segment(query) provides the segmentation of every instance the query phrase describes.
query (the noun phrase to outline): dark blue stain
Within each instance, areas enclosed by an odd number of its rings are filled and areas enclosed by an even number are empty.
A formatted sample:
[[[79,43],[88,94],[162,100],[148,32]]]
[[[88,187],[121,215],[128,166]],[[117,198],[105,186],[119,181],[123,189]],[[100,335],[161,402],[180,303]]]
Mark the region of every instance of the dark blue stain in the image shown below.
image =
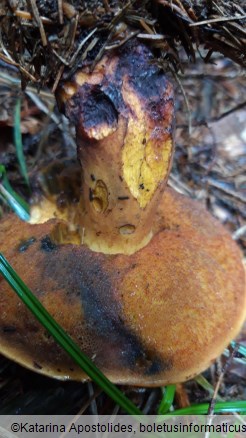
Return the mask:
[[[119,113],[124,109],[125,105],[122,95],[121,90],[122,84],[122,80],[121,79],[120,83],[114,84],[113,82],[109,83],[108,84],[108,80],[105,84],[102,85],[101,89],[112,103]]]
[[[40,246],[41,250],[46,251],[44,252],[49,252],[53,251],[57,249],[57,245],[53,242],[49,236],[45,236],[45,237],[41,239],[41,243]]]
[[[108,124],[106,125],[112,126],[116,124],[118,120],[118,113],[115,106],[113,101],[101,90],[99,86],[95,85],[86,84],[81,87],[79,92],[81,96],[80,104],[81,116],[83,120],[83,125],[85,129],[88,128],[103,124]]]
[[[54,295],[57,289],[67,291],[66,300],[77,303],[78,295],[80,296],[84,319],[90,338],[95,341],[98,345],[104,346],[104,350],[98,353],[98,363],[105,367],[109,366],[113,368],[112,360],[118,361],[116,368],[120,366],[130,369],[134,372],[145,375],[156,375],[165,370],[169,369],[173,365],[168,361],[163,361],[158,355],[155,350],[151,350],[145,347],[144,342],[128,327],[124,317],[124,313],[118,296],[115,290],[114,281],[108,273],[108,270],[104,268],[105,256],[98,253],[94,253],[85,247],[74,247],[66,244],[66,252],[63,245],[58,250],[51,253],[46,251],[46,259],[45,268],[43,274],[44,278],[54,278],[57,286],[54,290]],[[63,272],[62,277],[59,272]]]
[[[135,75],[131,77],[130,82],[138,93],[145,98],[158,97],[162,91],[166,89],[167,81],[161,72],[157,71],[152,68],[148,71],[144,70],[143,65],[141,65],[135,76]]]
[[[127,75],[130,83],[139,95],[146,99],[150,99],[155,97],[159,97],[167,87],[167,80],[163,72],[159,67],[154,64],[154,57],[148,48],[143,45],[136,45],[134,41],[131,41],[123,47],[117,68],[116,76],[116,80],[119,86],[125,73]]]
[[[30,238],[26,240],[21,242],[18,247],[17,249],[19,252],[23,252],[27,250],[36,240],[36,238],[34,237],[30,237]]]
[[[93,273],[90,269],[91,278],[85,276],[81,279],[80,288],[84,314],[89,329],[95,332],[99,337],[104,338],[106,342],[114,345],[120,353],[121,362],[125,366],[133,370],[138,370],[147,375],[155,375],[168,368],[153,350],[152,352],[146,350],[143,346],[140,340],[124,323],[121,316],[122,312],[120,303],[114,297],[111,289],[110,282],[106,280],[104,274],[104,283],[103,288],[98,289],[96,285],[97,281],[93,282],[93,277],[100,275],[100,270],[96,269]]]

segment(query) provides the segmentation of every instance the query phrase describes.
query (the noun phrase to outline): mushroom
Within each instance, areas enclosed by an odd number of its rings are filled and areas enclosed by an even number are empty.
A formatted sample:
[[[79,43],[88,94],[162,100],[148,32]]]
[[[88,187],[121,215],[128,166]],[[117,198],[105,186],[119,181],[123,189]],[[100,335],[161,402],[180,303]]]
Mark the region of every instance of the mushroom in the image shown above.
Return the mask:
[[[45,196],[33,206],[30,223],[23,223],[12,214],[1,220],[1,247],[4,254],[48,310],[99,368],[115,383],[152,386],[181,382],[191,378],[208,367],[238,333],[246,313],[245,274],[240,251],[227,232],[200,204],[182,196],[166,186],[173,154],[173,132],[174,102],[172,85],[161,70],[154,65],[151,53],[145,46],[130,43],[114,52],[105,55],[91,73],[88,66],[79,70],[68,80],[61,83],[57,95],[59,107],[75,125],[81,172],[77,166],[55,165],[55,175],[51,176],[53,164],[43,173],[43,181],[51,179],[54,183],[51,193],[46,189]],[[67,357],[13,293],[8,285],[0,278],[0,349],[3,354],[29,368],[56,378],[84,380],[88,377]]]

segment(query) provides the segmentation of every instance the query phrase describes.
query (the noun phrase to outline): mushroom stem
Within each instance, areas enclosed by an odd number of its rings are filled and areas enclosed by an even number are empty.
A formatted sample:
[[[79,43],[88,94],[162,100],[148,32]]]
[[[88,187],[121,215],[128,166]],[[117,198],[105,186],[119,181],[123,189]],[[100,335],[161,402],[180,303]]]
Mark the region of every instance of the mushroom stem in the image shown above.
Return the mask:
[[[153,219],[162,196],[170,168],[172,154],[173,110],[173,95],[172,86],[163,73],[153,64],[150,52],[143,46],[131,45],[118,53],[105,56],[91,74],[88,68],[76,73],[70,83],[66,82],[61,87],[57,96],[60,106],[76,127],[78,155],[82,168],[82,193],[76,218],[80,230],[83,230],[83,242],[93,250],[111,254],[120,253],[131,254],[148,244],[153,234]]]

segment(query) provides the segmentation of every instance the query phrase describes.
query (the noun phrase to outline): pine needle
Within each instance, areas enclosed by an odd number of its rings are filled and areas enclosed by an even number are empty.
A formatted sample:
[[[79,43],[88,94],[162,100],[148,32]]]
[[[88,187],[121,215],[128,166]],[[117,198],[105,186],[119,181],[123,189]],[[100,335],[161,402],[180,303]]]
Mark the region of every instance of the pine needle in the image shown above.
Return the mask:
[[[165,414],[170,411],[170,407],[172,406],[174,399],[176,389],[176,385],[169,385],[164,388],[164,394],[159,407],[158,411],[158,415],[162,415]]]
[[[242,414],[246,414],[246,401],[230,401],[228,402],[217,402],[214,407],[214,414],[229,414],[237,412]],[[179,409],[176,410],[171,413],[171,415],[206,415],[208,411],[209,407],[209,403],[203,403],[201,404],[195,404],[185,408]]]
[[[21,124],[21,102],[20,98],[18,98],[16,104],[14,114],[14,139],[16,151],[17,158],[19,163],[20,171],[27,185],[28,187],[29,185],[29,180],[26,165],[23,149],[21,130],[20,126]]]
[[[52,336],[56,341],[69,355],[83,370],[95,383],[99,386],[123,409],[130,415],[141,415],[141,411],[113,384],[108,379],[94,364],[79,348],[70,337],[53,318],[34,295],[21,279],[1,253],[0,254],[0,272],[18,296],[39,321]]]
[[[28,221],[30,217],[30,211],[29,206],[23,198],[14,191],[11,185],[8,180],[5,167],[4,166],[0,164],[0,193],[5,201],[14,212],[24,221]]]

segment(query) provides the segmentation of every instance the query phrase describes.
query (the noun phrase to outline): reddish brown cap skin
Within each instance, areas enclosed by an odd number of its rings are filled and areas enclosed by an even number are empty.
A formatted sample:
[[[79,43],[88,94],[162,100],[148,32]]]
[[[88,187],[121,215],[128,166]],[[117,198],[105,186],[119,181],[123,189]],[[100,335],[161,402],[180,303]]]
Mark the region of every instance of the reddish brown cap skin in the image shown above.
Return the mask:
[[[34,225],[20,222],[13,214],[1,221],[0,245],[2,252],[47,309],[97,365],[113,382],[137,385],[155,386],[187,380],[207,368],[239,331],[245,316],[245,275],[240,252],[224,228],[198,204],[168,189],[156,217],[156,235],[146,247],[131,255],[108,255],[94,252],[86,247],[68,244],[55,246],[49,238],[58,220],[51,220],[44,224]],[[55,343],[15,295],[2,277],[0,283],[0,349],[2,353],[27,367],[48,375],[63,379],[86,379],[84,374]]]

